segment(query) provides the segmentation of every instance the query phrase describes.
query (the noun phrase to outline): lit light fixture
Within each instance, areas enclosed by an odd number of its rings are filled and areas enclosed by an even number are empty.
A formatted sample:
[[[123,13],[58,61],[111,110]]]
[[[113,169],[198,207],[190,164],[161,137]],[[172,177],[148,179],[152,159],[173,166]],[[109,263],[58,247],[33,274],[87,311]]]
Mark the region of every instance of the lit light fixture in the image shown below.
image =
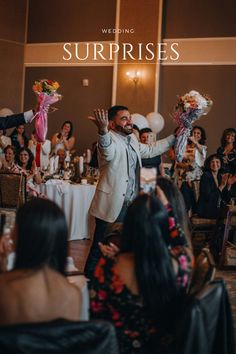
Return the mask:
[[[138,82],[141,76],[141,75],[140,71],[127,71],[126,74],[129,79],[133,81],[136,86]]]

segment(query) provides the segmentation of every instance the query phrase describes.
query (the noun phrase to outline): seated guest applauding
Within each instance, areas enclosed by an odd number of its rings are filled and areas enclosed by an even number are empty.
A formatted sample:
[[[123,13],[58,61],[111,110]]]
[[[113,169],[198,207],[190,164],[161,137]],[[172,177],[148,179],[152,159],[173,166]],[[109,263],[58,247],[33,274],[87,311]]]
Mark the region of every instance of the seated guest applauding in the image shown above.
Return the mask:
[[[76,137],[72,136],[73,132],[73,126],[71,121],[65,121],[62,126],[61,129],[60,133],[58,133],[54,134],[51,141],[52,145],[52,149],[55,154],[56,154],[58,149],[64,149],[69,153],[73,149],[75,142],[75,138]]]
[[[225,173],[224,175],[221,171],[222,162],[220,157],[216,154],[213,154],[206,159],[205,166],[205,171],[202,176],[200,182],[200,194],[197,208],[197,212],[200,217],[206,218],[210,218],[214,219],[218,217],[220,212],[221,207],[226,203],[229,202],[230,196],[229,190],[230,186],[227,185],[229,174]]]
[[[68,231],[64,214],[58,206],[51,201],[39,198],[35,198],[18,209],[16,217],[16,222],[13,234],[14,242],[16,242],[16,256],[14,270],[0,274],[0,286],[1,290],[0,303],[0,325],[49,321],[61,318],[77,321],[80,317],[81,301],[81,292],[77,287],[69,283],[65,277],[65,268],[67,253],[67,235]]]
[[[227,128],[229,129],[225,129],[222,135],[221,142],[221,146],[218,148],[217,153],[221,158],[223,160],[223,164],[222,169],[226,172],[231,174],[232,175],[236,174],[236,129],[232,128]]]
[[[158,193],[166,207],[166,209],[160,200],[153,196],[145,194],[138,196],[128,209],[124,222],[121,238],[121,251],[115,262],[110,259],[101,258],[97,265],[91,285],[90,297],[91,311],[91,317],[112,321],[116,329],[121,353],[157,353],[168,352],[166,347],[170,342],[171,334],[178,318],[181,303],[185,297],[185,293],[188,286],[191,264],[191,260],[185,248],[187,242],[182,231],[175,226],[173,215],[163,192],[158,187]],[[171,231],[168,229],[171,221]]]

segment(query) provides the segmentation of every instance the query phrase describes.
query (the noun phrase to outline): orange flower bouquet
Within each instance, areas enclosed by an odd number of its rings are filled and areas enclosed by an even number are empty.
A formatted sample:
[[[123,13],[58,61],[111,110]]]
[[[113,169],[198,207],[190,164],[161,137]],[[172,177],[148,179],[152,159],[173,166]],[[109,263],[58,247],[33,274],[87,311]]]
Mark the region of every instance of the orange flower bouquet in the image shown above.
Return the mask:
[[[38,142],[44,142],[46,138],[48,127],[48,112],[49,106],[58,101],[63,97],[56,91],[60,87],[59,82],[46,79],[41,79],[43,80],[36,81],[32,87],[37,96],[38,108],[36,115],[35,122],[35,126],[36,138]]]

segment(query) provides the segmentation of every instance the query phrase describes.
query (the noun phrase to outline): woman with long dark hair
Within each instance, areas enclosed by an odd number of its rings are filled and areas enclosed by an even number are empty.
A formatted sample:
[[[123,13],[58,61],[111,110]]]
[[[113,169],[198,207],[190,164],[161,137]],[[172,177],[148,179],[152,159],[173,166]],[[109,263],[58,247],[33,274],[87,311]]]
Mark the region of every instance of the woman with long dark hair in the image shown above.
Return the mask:
[[[91,318],[102,318],[112,321],[116,327],[121,353],[142,353],[147,352],[152,353],[154,342],[157,353],[163,338],[171,332],[189,282],[191,260],[185,248],[186,240],[183,234],[175,225],[174,218],[170,217],[171,211],[167,204],[165,208],[161,201],[154,196],[144,194],[137,197],[128,210],[124,221],[120,253],[115,260],[101,258],[95,271],[90,293],[91,299]]]
[[[18,152],[20,149],[21,148],[25,147],[25,149],[28,145],[28,139],[26,135],[25,134],[25,128],[23,124],[19,124],[21,125],[17,125],[13,132],[12,132],[10,136],[12,145],[15,146],[16,151]]]
[[[60,208],[53,202],[45,199],[35,198],[29,202],[20,207],[17,212],[13,238],[16,245],[16,256],[14,270],[0,274],[0,285],[1,289],[0,306],[0,324],[10,324],[36,322],[48,321],[60,318],[64,318],[70,320],[79,320],[80,316],[81,298],[81,294],[78,288],[69,283],[65,277],[65,269],[67,253],[67,237],[68,233],[67,226],[64,214]]]
[[[70,153],[73,148],[75,143],[75,138],[73,135],[73,126],[72,122],[68,120],[69,121],[66,121],[62,124],[60,132],[54,134],[51,141],[52,147],[53,152],[56,154],[58,149],[64,149]]]

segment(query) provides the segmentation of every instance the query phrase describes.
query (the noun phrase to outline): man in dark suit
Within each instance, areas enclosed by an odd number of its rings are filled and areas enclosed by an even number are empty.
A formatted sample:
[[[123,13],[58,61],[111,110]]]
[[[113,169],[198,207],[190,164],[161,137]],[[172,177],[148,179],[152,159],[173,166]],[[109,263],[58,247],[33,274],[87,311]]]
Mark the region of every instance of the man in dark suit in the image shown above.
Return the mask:
[[[4,130],[10,128],[12,128],[18,125],[29,123],[32,121],[35,115],[35,111],[33,110],[31,110],[23,113],[10,115],[11,116],[0,117],[0,130]]]

